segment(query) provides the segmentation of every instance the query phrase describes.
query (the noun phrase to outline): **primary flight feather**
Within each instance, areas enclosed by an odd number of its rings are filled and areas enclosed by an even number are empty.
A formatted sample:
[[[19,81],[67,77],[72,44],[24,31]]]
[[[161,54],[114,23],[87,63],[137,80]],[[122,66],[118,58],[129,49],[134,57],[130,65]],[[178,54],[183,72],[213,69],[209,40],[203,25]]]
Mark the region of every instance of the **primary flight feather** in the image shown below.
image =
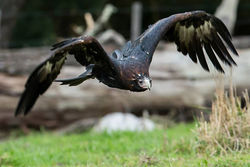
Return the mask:
[[[199,62],[204,70],[210,71],[205,58],[204,51],[205,50],[211,62],[218,71],[224,72],[217,58],[227,65],[232,66],[236,64],[227,49],[228,47],[234,55],[238,54],[232,43],[232,38],[226,27],[221,20],[203,11],[193,11],[184,13],[176,14],[160,20],[151,26],[134,41],[128,41],[121,50],[116,50],[109,56],[96,39],[90,36],[83,36],[66,40],[52,46],[52,52],[50,57],[39,65],[31,74],[26,82],[25,89],[21,97],[16,110],[15,115],[23,113],[25,115],[29,112],[39,96],[45,92],[54,81],[60,82],[65,85],[74,86],[78,85],[90,78],[95,78],[104,84],[110,87],[139,92],[144,91],[151,88],[151,80],[149,74],[149,68],[152,60],[153,54],[160,40],[163,39],[173,42],[177,45],[177,50],[185,55],[189,55],[193,62]],[[86,67],[86,71],[75,78],[60,80],[55,80],[61,69],[67,56],[74,56],[77,62]]]

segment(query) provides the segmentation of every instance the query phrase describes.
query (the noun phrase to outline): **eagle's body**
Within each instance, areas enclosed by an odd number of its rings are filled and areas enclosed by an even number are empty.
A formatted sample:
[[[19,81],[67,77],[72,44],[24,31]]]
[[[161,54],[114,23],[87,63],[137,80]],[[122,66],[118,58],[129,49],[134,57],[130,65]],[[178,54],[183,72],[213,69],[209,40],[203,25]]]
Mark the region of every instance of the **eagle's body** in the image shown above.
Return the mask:
[[[177,50],[181,52],[185,55],[189,55],[193,62],[197,63],[198,61],[205,70],[209,71],[203,50],[204,47],[211,62],[218,71],[224,72],[217,58],[217,57],[224,63],[231,66],[236,64],[227,50],[225,45],[236,55],[238,55],[231,41],[231,37],[225,25],[217,18],[202,11],[193,11],[174,15],[160,20],[150,27],[134,41],[128,41],[121,50],[117,49],[110,55],[107,54],[99,43],[95,38],[88,36],[83,36],[76,38],[69,39],[53,45],[51,57],[46,60],[37,67],[30,76],[25,86],[25,90],[20,100],[16,112],[16,116],[20,113],[27,114],[32,107],[39,96],[45,92],[54,80],[70,86],[75,86],[91,78],[95,78],[104,84],[110,87],[128,90],[138,92],[144,91],[151,88],[152,84],[149,74],[149,69],[154,52],[160,40],[164,38],[169,41],[174,41],[177,46]],[[82,74],[75,78],[60,80],[55,80],[63,65],[67,55],[74,55],[75,59],[82,65],[86,67],[86,71]]]

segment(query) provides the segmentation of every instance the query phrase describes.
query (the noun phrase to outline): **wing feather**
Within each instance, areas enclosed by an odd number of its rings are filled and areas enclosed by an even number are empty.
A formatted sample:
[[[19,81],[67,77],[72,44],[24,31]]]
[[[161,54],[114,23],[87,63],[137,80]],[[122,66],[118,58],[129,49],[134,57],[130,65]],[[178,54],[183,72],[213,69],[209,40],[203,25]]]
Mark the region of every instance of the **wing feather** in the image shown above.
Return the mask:
[[[177,14],[175,18],[170,21],[173,25],[169,27],[169,29],[166,33],[167,39],[173,39],[175,42],[179,51],[183,53],[187,52],[192,61],[196,63],[198,58],[200,63],[205,70],[209,71],[202,49],[203,45],[206,51],[208,56],[212,63],[219,72],[224,72],[218,60],[217,59],[217,55],[220,60],[227,65],[231,66],[236,64],[232,57],[228,51],[225,45],[226,44],[233,54],[238,55],[238,54],[232,43],[231,39],[232,39],[230,34],[223,22],[217,18],[213,16],[202,11],[197,11],[193,12],[189,12],[181,14]],[[178,33],[180,35],[174,35]],[[222,38],[224,41],[223,43]]]
[[[232,38],[228,30],[222,21],[215,17],[213,17],[213,19],[211,21],[212,24],[216,29],[219,34],[223,39],[226,43],[231,51],[236,55],[238,55],[238,54],[231,41]]]
[[[19,101],[15,114],[16,116],[21,113],[27,114],[35,103],[38,97],[46,91],[60,72],[60,70],[63,65],[66,58],[63,54],[61,55],[57,55],[58,57],[55,59],[59,60],[54,62],[56,55],[52,55],[49,59],[46,60],[42,63],[32,72],[27,81],[25,85],[25,89]],[[57,58],[60,57],[60,59]]]
[[[224,71],[217,59],[210,45],[206,43],[205,42],[204,46],[209,58],[210,58],[210,59],[212,63],[218,71],[222,72],[223,74],[224,72]]]
[[[228,60],[226,56],[224,56],[224,55],[216,44],[215,42],[211,42],[211,45],[214,51],[218,56],[221,60],[222,61],[224,61],[222,62],[228,65],[228,66],[232,66],[231,62]]]
[[[189,56],[194,63],[197,63],[197,59],[195,49],[194,51],[195,48],[193,46],[193,42],[189,42],[191,43],[188,43],[188,48],[187,46]]]
[[[202,45],[200,41],[201,40],[196,39],[195,42],[196,49],[198,58],[200,63],[204,70],[205,69],[207,71],[209,71],[209,68],[206,61],[203,50],[202,49]]]
[[[237,65],[228,51],[227,48],[228,47],[234,55],[239,55],[238,54],[232,43],[232,39],[230,34],[228,30],[222,21],[215,17],[203,11],[193,11],[184,13],[176,14],[164,19],[160,20],[152,26],[139,37],[142,45],[145,48],[147,48],[147,52],[151,54],[148,59],[152,60],[153,53],[157,45],[161,39],[165,38],[170,41],[174,41],[177,46],[177,50],[185,55],[188,53],[192,61],[196,63],[198,58],[201,65],[205,70],[209,71],[203,50],[204,47],[207,53],[210,60],[217,70],[221,72],[224,72],[217,58],[218,57],[225,64],[230,66]]]
[[[77,61],[84,66],[88,66],[92,64],[107,68],[109,67],[110,61],[108,56],[97,40],[89,36],[74,38],[63,41],[52,46],[53,51],[50,57],[42,63],[36,67],[29,77],[25,85],[25,89],[20,99],[16,110],[15,115],[22,113],[27,114],[35,103],[38,97],[44,93],[49,87],[59,74],[68,54],[68,53],[74,55]]]
[[[212,36],[213,34],[214,41],[218,47],[227,58],[230,62],[231,63],[235,65],[237,65],[235,61],[234,61],[232,57],[226,48],[221,39],[218,35],[217,33],[213,33]]]
[[[189,56],[195,64],[196,62],[197,64],[196,50],[194,49],[196,49],[194,41],[195,38],[196,40],[196,32],[191,29],[187,31],[192,31],[192,33],[187,33],[189,34],[188,38],[191,40],[187,42],[187,44],[188,46],[187,45]]]

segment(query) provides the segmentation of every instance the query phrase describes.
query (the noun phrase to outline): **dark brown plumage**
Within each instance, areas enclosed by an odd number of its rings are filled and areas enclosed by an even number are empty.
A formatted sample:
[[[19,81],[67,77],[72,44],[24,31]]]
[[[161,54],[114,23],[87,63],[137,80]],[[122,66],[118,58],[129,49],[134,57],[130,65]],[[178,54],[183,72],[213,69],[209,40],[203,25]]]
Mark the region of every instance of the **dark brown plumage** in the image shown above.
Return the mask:
[[[163,38],[176,43],[178,51],[186,55],[188,54],[192,61],[196,63],[199,62],[205,71],[209,71],[204,52],[205,49],[211,62],[218,71],[225,72],[218,61],[218,57],[224,63],[229,66],[236,65],[225,45],[226,44],[233,54],[238,55],[238,54],[231,41],[231,37],[225,25],[217,18],[202,11],[194,11],[174,15],[160,20],[150,27],[140,36],[134,41],[128,41],[124,47],[120,50],[116,50],[110,55],[107,54],[97,40],[89,36],[83,36],[76,38],[69,39],[53,45],[51,56],[37,67],[32,73],[26,83],[24,92],[21,97],[16,110],[15,115],[22,113],[27,114],[34,104],[39,96],[47,90],[54,80],[70,86],[75,86],[91,78],[95,78],[104,84],[110,87],[140,92],[151,88],[151,80],[149,76],[149,67],[152,60],[153,54],[159,42]],[[63,65],[67,55],[74,55],[75,59],[82,65],[86,67],[86,71],[82,74],[75,78],[60,80],[55,80]]]

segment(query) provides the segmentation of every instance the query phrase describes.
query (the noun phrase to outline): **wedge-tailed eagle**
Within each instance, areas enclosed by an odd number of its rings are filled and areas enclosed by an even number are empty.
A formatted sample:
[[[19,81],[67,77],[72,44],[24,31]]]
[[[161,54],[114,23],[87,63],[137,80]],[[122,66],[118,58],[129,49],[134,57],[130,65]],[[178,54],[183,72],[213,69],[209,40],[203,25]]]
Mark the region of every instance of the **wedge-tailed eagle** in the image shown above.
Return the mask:
[[[86,80],[95,78],[104,84],[110,87],[138,92],[144,91],[151,88],[152,82],[149,75],[149,69],[154,52],[160,40],[164,39],[175,42],[177,46],[177,50],[185,55],[189,55],[193,62],[199,62],[204,70],[210,71],[206,61],[203,50],[205,50],[210,60],[216,69],[220,72],[224,72],[217,58],[227,65],[232,66],[236,64],[227,49],[228,47],[234,55],[238,55],[236,50],[231,41],[232,39],[230,34],[223,22],[214,16],[202,11],[192,11],[173,15],[158,21],[150,27],[134,41],[128,41],[122,49],[117,49],[109,56],[96,39],[90,36],[82,36],[75,38],[69,39],[53,45],[51,56],[46,60],[36,67],[27,80],[24,91],[21,97],[16,110],[15,115],[23,113],[27,114],[31,109],[38,97],[44,93],[54,81],[60,82],[64,85],[75,86],[80,84]],[[55,80],[61,69],[65,61],[67,56],[74,56],[77,62],[86,67],[86,71],[76,78],[61,80]]]

